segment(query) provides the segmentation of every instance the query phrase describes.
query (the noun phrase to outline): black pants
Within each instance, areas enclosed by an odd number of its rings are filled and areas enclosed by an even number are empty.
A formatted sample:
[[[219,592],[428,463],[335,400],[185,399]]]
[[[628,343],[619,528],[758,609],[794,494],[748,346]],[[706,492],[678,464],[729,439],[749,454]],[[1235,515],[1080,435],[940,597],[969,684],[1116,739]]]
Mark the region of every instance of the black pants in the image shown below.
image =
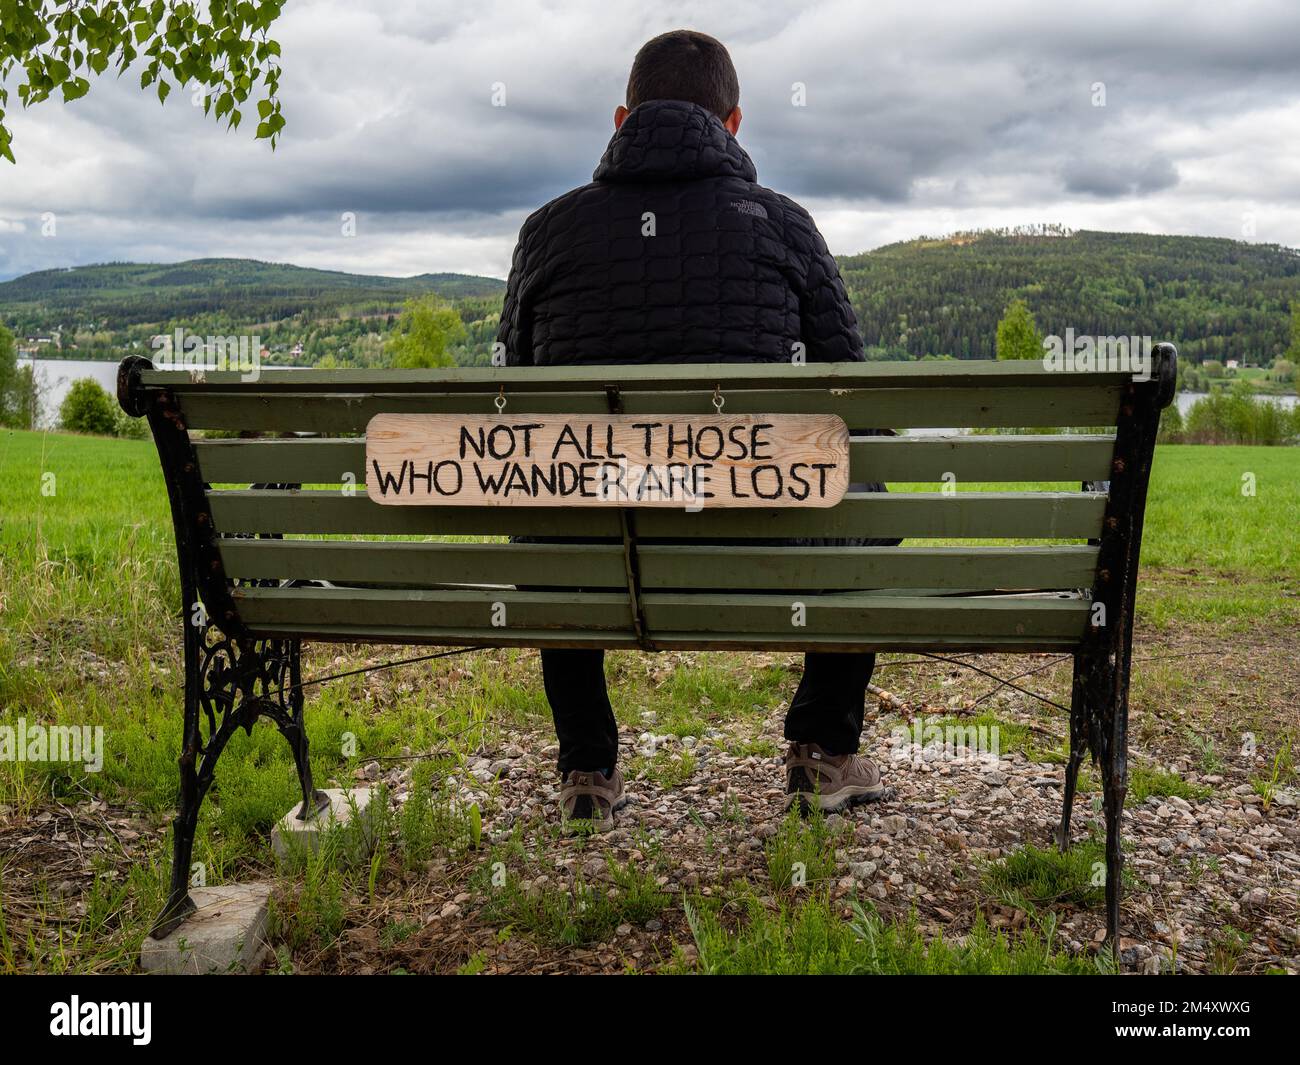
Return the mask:
[[[561,773],[613,768],[618,754],[618,732],[605,681],[603,650],[554,649],[540,651],[545,691],[552,710],[560,749],[558,764]],[[832,755],[858,752],[865,707],[865,694],[876,662],[873,654],[808,652],[803,675],[786,716],[784,734],[791,742],[815,742]]]

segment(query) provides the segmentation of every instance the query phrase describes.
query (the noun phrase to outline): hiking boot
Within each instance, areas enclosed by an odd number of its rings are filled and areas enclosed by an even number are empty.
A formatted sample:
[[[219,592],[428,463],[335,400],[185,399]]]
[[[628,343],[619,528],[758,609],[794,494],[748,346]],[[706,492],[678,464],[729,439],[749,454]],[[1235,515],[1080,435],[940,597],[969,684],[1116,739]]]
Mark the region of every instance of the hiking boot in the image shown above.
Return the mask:
[[[787,784],[783,810],[798,802],[805,815],[815,807],[826,813],[837,812],[856,804],[876,801],[884,797],[885,790],[878,767],[869,759],[860,755],[830,755],[816,744],[792,743],[786,755],[785,766]]]
[[[577,832],[588,830],[605,833],[614,827],[614,812],[626,805],[627,801],[622,773],[617,767],[609,777],[598,771],[571,771],[564,776],[560,791],[561,818],[566,830]]]

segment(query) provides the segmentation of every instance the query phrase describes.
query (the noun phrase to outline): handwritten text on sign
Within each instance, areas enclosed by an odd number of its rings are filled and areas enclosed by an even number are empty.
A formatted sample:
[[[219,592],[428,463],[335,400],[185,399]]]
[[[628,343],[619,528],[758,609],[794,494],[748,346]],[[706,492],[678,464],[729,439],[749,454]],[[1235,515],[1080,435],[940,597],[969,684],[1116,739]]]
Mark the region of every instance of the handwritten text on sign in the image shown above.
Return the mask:
[[[366,482],[368,496],[377,503],[400,505],[628,506],[827,507],[839,503],[848,485],[849,432],[841,419],[831,415],[521,415],[503,416],[379,414],[368,423]]]

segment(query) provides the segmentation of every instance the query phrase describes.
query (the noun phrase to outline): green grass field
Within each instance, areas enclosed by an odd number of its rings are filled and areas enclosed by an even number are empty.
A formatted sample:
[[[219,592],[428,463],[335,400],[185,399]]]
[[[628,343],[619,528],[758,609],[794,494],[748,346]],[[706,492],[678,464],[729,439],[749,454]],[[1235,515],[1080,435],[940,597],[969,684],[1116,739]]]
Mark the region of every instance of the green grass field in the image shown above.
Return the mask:
[[[175,800],[180,724],[180,616],[171,523],[153,443],[7,431],[0,435],[0,724],[16,719],[105,726],[110,756],[94,778],[59,764],[0,762],[0,805],[11,815],[31,815],[95,797],[140,819],[144,840],[93,868],[75,914],[52,887],[57,875],[0,857],[1,971],[119,971],[131,968],[150,918],[160,904],[169,855],[165,825]],[[1239,640],[1300,624],[1300,449],[1170,446],[1157,452],[1146,524],[1139,619],[1153,630]],[[390,671],[380,689],[354,678],[316,689],[309,697],[308,721],[317,780],[349,781],[360,760],[344,753],[347,732],[370,757],[410,750],[446,752],[424,763],[432,780],[463,765],[467,753],[506,727],[546,728],[548,716],[532,653],[510,651],[474,658],[472,681],[465,682],[455,661]],[[747,924],[749,938],[729,939],[716,904],[701,904],[690,912],[699,958],[671,966],[715,971],[866,966],[872,971],[1071,971],[1078,966],[1039,936],[1012,944],[980,927],[965,946],[922,945],[910,925],[883,927],[866,911],[844,924],[816,901],[787,899]],[[654,709],[662,729],[683,737],[725,727],[737,752],[770,755],[778,748],[760,729],[767,709],[779,702],[788,675],[782,667],[753,668],[743,655],[686,656],[667,674],[647,656],[619,656],[609,675],[620,715]],[[251,736],[238,735],[222,758],[216,788],[204,807],[196,853],[214,883],[267,872],[267,833],[296,797],[287,749],[273,729],[259,726]],[[277,919],[290,970],[340,935],[338,914],[349,891],[374,898],[377,864],[358,869],[312,870]],[[393,828],[393,853],[461,846],[466,828],[441,810],[414,810]],[[522,895],[498,901],[504,926],[528,924],[562,944],[574,936],[568,902]],[[1156,699],[1198,683],[1178,665],[1160,664],[1137,681],[1134,697]],[[303,670],[309,677],[370,661],[332,647],[308,647]],[[667,788],[689,780],[695,764],[647,758],[641,770]],[[1280,736],[1264,697],[1245,709],[1258,715],[1261,735]],[[632,877],[626,890],[646,905],[669,905]],[[780,837],[768,847],[821,845]],[[869,958],[855,926],[877,945]],[[745,911],[754,891],[738,888]],[[671,904],[685,927],[685,912],[676,899]],[[600,920],[622,920],[617,906]]]

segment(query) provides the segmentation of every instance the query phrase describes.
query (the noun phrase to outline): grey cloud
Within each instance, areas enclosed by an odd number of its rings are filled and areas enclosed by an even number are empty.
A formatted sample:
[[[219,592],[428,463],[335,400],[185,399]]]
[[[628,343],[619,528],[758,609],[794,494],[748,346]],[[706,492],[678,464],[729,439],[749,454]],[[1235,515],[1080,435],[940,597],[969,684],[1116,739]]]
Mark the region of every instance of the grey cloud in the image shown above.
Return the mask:
[[[493,0],[458,8],[390,0],[344,3],[305,0],[288,8],[277,33],[284,47],[286,136],[274,154],[246,130],[230,135],[175,96],[165,108],[139,90],[133,76],[98,81],[89,97],[68,106],[51,102],[16,117],[18,168],[0,167],[0,223],[24,222],[24,233],[0,224],[0,274],[97,259],[202,255],[236,244],[264,257],[346,265],[359,246],[316,241],[348,210],[396,247],[390,271],[410,272],[414,236],[428,234],[428,270],[490,259],[504,269],[509,240],[524,214],[589,177],[611,132],[610,111],[620,102],[632,53],[645,38],[675,25],[695,25],[728,41],[740,71],[745,121],[740,133],[766,185],[870,218],[883,209],[899,221],[951,210],[960,224],[994,210],[1018,209],[1026,219],[1057,219],[1080,203],[1106,206],[1109,220],[1133,200],[1133,220],[1239,218],[1241,201],[1267,196],[1283,221],[1297,205],[1288,140],[1275,129],[1278,108],[1300,108],[1300,6],[1269,2],[1232,6],[1100,2],[1071,8],[1017,3],[864,5],[852,0],[795,8],[775,0],[710,4],[702,21],[697,5],[670,0],[650,15],[636,0],[537,7],[528,0]],[[40,239],[38,213],[50,208],[67,217],[58,241]],[[791,84],[807,85],[807,107],[791,106]],[[490,106],[491,85],[505,83],[507,107]],[[384,262],[382,247],[367,245],[365,263]],[[1092,86],[1105,84],[1105,107],[1094,107]],[[1237,143],[1226,131],[1247,129],[1251,139]],[[1300,229],[1281,237],[1300,244]]]
[[[1148,195],[1174,186],[1178,180],[1177,170],[1168,159],[1156,158],[1140,161],[1122,158],[1083,159],[1067,165],[1065,184],[1066,191],[1101,197],[1117,197],[1135,195]]]

